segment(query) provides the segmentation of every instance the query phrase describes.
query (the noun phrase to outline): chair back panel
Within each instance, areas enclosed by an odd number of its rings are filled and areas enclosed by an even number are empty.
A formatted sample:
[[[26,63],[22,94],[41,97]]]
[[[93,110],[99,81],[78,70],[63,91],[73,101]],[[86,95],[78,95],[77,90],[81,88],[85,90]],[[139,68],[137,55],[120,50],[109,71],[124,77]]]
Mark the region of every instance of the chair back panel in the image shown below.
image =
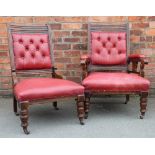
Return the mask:
[[[127,70],[127,57],[129,49],[129,28],[127,23],[108,24],[94,23],[88,25],[88,46],[90,54],[90,58],[91,62],[89,66],[89,68],[90,72],[92,68],[93,71],[96,67],[97,70],[109,70],[107,69],[114,70]]]
[[[91,60],[92,64],[97,65],[125,65],[126,63],[126,50],[127,52],[126,45],[126,33],[124,32],[92,32],[91,35],[91,49],[92,47],[91,54]]]
[[[17,70],[23,69],[21,70],[28,69],[47,69],[51,68],[52,64],[51,65],[50,50],[49,46],[48,35],[46,34],[21,34],[16,33],[12,34],[13,42],[13,48],[15,64]]]
[[[10,54],[12,55],[13,59],[13,65],[14,69],[19,70],[28,70],[47,69],[51,69],[52,65],[51,55],[50,50],[50,43],[48,31],[48,28],[45,24],[44,26],[38,25],[39,26],[34,25],[28,26],[14,25],[10,25],[9,27],[10,37],[10,41],[9,39],[10,45]]]

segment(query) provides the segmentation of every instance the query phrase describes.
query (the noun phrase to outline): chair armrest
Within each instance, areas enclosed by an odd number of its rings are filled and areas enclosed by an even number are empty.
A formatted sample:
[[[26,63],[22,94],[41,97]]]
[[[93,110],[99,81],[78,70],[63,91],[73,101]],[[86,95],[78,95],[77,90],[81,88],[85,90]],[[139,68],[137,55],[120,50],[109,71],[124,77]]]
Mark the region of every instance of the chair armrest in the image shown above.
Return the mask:
[[[84,56],[83,54],[80,58],[81,62],[81,64],[85,63],[89,63],[90,61],[90,55],[86,54]]]
[[[60,75],[56,73],[57,68],[53,67],[52,68],[52,77],[55,78],[62,79],[64,78]]]
[[[133,55],[129,55],[128,60],[128,64],[132,63],[132,71],[128,71],[133,73],[137,73],[141,76],[144,77],[144,68],[145,64],[148,64],[148,57],[144,56],[146,55],[138,54],[131,54]],[[138,63],[140,65],[139,69],[141,70],[139,72],[137,71],[138,67]]]
[[[54,78],[61,79],[62,79],[64,78],[60,75],[56,73],[54,74]]]
[[[12,77],[13,87],[19,82],[17,77],[15,69],[12,69],[11,71]]]
[[[129,61],[134,61],[141,62],[143,60],[145,64],[148,64],[148,60],[146,56],[142,54],[131,54],[133,55],[129,55],[128,60]]]
[[[83,55],[80,57],[80,63],[82,67],[82,72],[83,70],[82,75],[82,79],[84,79],[88,74],[88,69],[87,71],[88,65],[90,62],[90,56],[87,54]]]

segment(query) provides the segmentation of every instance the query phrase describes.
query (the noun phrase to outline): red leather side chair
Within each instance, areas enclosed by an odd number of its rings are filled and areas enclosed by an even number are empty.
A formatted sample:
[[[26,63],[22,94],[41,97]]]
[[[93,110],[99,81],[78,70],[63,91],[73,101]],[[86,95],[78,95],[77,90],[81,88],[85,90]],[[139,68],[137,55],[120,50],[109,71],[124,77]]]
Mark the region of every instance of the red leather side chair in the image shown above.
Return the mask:
[[[81,56],[81,63],[83,70],[83,79],[82,83],[85,88],[85,116],[87,119],[89,109],[90,101],[90,97],[95,94],[126,94],[126,104],[129,100],[129,94],[140,94],[140,111],[141,113],[140,118],[142,119],[145,114],[147,104],[147,100],[150,84],[148,80],[144,78],[144,65],[148,63],[144,55],[132,54],[134,55],[128,55],[130,50],[129,47],[129,28],[127,23],[115,24],[99,24],[93,23],[95,24],[88,24],[88,43],[89,53]],[[130,63],[132,63],[132,67],[128,67]],[[132,68],[130,72],[129,68]]]
[[[55,71],[56,69],[54,66],[54,59],[52,50],[51,31],[48,25],[26,25],[10,24],[9,26],[8,24],[9,45],[10,50],[11,66],[13,85],[13,94],[14,98],[13,105],[15,114],[18,115],[18,109],[20,112],[21,125],[26,135],[30,133],[27,129],[28,125],[28,116],[29,118],[28,110],[30,105],[40,103],[42,104],[47,102],[53,102],[53,105],[57,111],[58,110],[57,105],[57,100],[60,99],[71,98],[75,98],[77,102],[77,106],[78,116],[81,124],[83,124],[84,112],[84,87],[74,82],[66,80],[61,79],[61,76],[57,75]]]

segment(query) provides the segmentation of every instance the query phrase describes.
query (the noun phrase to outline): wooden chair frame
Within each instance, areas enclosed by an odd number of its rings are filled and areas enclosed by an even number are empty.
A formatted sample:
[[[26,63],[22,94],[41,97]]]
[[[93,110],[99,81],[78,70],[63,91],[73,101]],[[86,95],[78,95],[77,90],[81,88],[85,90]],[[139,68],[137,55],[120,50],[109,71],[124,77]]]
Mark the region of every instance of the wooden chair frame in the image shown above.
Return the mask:
[[[14,57],[12,39],[12,33],[25,34],[23,33],[30,34],[38,34],[36,33],[43,34],[48,34],[49,38],[50,51],[51,51],[50,55],[51,55],[52,64],[54,64],[54,57],[52,43],[52,31],[50,27],[51,26],[46,24],[44,25],[36,25],[28,24],[24,25],[11,23],[11,24],[8,25],[8,31],[9,45],[9,49],[11,65],[12,83],[12,85],[13,89],[15,85],[19,82],[19,78],[24,77],[27,75],[35,76],[38,75],[38,76],[43,75],[47,75],[52,77],[53,78],[57,78],[62,79],[62,76],[56,74],[56,69],[57,68],[53,67],[50,69],[46,69],[28,70],[17,70],[15,67]],[[29,115],[28,112],[29,106],[37,103],[40,104],[42,104],[46,102],[53,102],[53,105],[56,110],[58,110],[57,104],[57,100],[66,99],[75,98],[77,103],[77,110],[79,119],[81,124],[83,125],[84,111],[84,94],[81,94],[77,96],[73,96],[68,98],[63,97],[63,96],[58,99],[45,99],[41,100],[25,101],[22,102],[18,101],[13,91],[13,108],[14,112],[17,116],[20,115],[21,122],[21,126],[22,126],[25,133],[25,134],[29,134],[30,133],[27,128],[28,126],[28,119]],[[18,111],[19,109],[20,113]]]
[[[93,23],[94,24],[89,23],[88,26],[88,55],[84,55],[81,57],[81,61],[82,71],[83,69],[82,77],[83,79],[88,76],[89,73],[93,71],[103,71],[101,72],[107,71],[114,72],[121,71],[131,73],[135,73],[139,75],[140,76],[144,77],[144,65],[147,64],[148,64],[148,60],[142,56],[136,57],[131,57],[129,56],[130,46],[130,37],[129,28],[129,24],[127,23],[109,23],[111,24]],[[91,32],[126,32],[127,38],[127,48],[126,46],[127,51],[126,53],[127,61],[126,65],[116,66],[111,66],[97,65],[93,65],[90,63],[91,45]],[[125,92],[109,92],[85,91],[85,118],[89,117],[88,116],[89,108],[90,104],[90,100],[91,96],[99,94],[109,95],[110,94],[121,94],[126,95],[126,99],[125,103],[126,105],[129,100],[129,95],[132,94],[138,94],[140,97],[140,110],[141,114],[140,117],[142,120],[144,116],[146,111],[147,102],[148,92],[129,92],[131,91]],[[128,67],[131,62],[132,64],[132,70],[129,70],[129,67]],[[139,71],[138,69],[139,67]]]

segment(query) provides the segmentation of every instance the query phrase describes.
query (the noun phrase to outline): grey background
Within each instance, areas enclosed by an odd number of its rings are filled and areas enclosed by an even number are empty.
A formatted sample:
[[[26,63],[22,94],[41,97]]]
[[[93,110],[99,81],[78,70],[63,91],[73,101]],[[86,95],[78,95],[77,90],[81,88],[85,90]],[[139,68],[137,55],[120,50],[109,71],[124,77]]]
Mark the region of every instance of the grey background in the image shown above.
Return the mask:
[[[146,115],[144,119],[142,120],[139,119],[140,109],[139,104],[139,97],[134,96],[130,97],[130,101],[126,106],[124,103],[126,97],[99,97],[91,99],[91,105],[90,109],[89,118],[85,121],[85,125],[81,126],[77,117],[75,100],[71,100],[57,103],[60,109],[59,111],[55,111],[51,103],[39,105],[34,105],[30,107],[29,129],[32,133],[29,135],[25,135],[20,125],[20,120],[18,116],[15,116],[12,110],[12,98],[0,98],[0,137],[19,138],[19,137],[24,138],[34,137],[39,138],[45,137],[46,138],[58,137],[59,138],[100,138],[109,137],[116,138],[141,137],[143,138],[148,137],[155,137],[155,98],[151,96],[148,100],[148,105]]]

